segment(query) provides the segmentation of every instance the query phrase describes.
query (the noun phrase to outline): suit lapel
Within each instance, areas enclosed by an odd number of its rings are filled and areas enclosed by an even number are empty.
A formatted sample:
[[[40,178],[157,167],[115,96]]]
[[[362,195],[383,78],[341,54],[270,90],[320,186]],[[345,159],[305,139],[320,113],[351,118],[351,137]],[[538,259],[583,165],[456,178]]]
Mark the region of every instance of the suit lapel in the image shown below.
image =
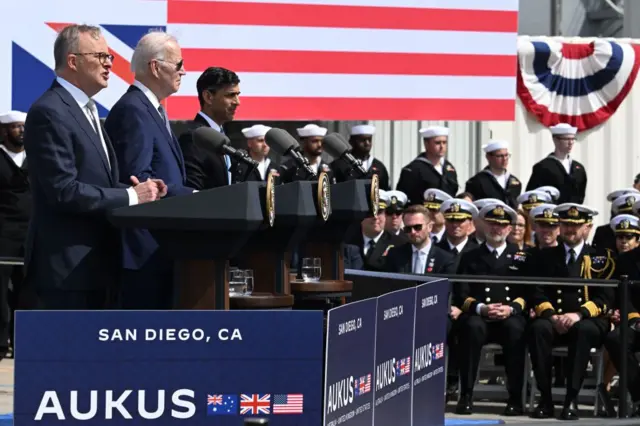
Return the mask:
[[[211,160],[218,164],[215,169],[218,173],[218,179],[228,183],[228,171],[224,156],[214,153]],[[205,118],[198,113],[197,113],[193,121],[200,127],[204,126],[207,127],[211,127]]]
[[[100,123],[102,133],[104,137],[106,146],[108,151],[109,159],[111,167],[111,176],[112,182],[119,182],[119,170],[117,164],[117,158],[111,142],[106,131],[104,127]]]
[[[79,125],[87,135],[98,152],[108,176],[111,178],[111,170],[108,162],[107,155],[102,145],[102,141],[90,122],[88,118],[82,110],[71,94],[58,83],[54,80],[53,88],[67,105],[71,114]]]
[[[413,252],[411,244],[405,244],[399,248],[404,251],[401,254],[401,258],[406,260],[404,264],[403,264],[401,268],[401,272],[408,273],[413,273]]]

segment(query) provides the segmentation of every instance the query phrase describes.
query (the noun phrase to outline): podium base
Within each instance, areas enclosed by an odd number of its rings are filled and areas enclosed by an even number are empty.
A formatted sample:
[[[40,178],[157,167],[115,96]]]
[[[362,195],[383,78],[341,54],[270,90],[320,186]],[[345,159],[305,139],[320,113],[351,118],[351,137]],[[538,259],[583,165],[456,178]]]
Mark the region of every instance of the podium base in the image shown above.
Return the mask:
[[[177,296],[174,309],[191,310],[229,310],[229,268],[227,259],[217,260],[188,260],[177,260],[175,264],[175,279]]]

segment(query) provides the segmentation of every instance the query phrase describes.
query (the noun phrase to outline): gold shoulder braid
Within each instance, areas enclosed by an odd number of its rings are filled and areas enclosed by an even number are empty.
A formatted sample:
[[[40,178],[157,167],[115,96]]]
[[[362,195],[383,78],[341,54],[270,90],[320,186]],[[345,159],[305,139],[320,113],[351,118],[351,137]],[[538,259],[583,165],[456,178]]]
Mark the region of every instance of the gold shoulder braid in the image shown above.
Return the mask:
[[[580,276],[585,279],[591,279],[595,276],[596,279],[610,279],[615,271],[615,261],[612,255],[612,250],[606,248],[606,256],[595,256],[587,255],[583,256],[583,259]],[[588,286],[585,284],[584,289],[585,302],[589,302],[589,297]]]

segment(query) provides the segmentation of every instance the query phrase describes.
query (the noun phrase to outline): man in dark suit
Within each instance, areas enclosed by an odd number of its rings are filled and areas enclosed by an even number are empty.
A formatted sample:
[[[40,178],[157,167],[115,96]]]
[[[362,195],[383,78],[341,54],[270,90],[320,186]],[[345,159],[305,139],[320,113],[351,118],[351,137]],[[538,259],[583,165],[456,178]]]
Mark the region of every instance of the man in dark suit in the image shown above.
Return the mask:
[[[265,181],[270,172],[278,172],[279,165],[268,157],[271,148],[266,144],[265,135],[272,128],[261,124],[256,124],[251,127],[243,128],[242,132],[246,139],[248,155],[259,164],[256,169],[243,162],[238,162],[234,161],[234,165],[232,169],[233,179],[234,182],[256,181]]]
[[[112,108],[105,122],[105,128],[113,143],[118,161],[121,183],[129,176],[135,176],[140,182],[152,178],[161,178],[167,186],[167,196],[174,196],[192,194],[194,189],[185,186],[186,181],[183,155],[178,142],[171,129],[167,114],[161,103],[179,89],[181,79],[185,74],[180,48],[175,38],[163,32],[157,31],[146,34],[138,43],[133,53],[132,64],[135,76],[134,83]],[[163,253],[149,231],[145,229],[125,229],[123,233],[123,268],[121,302],[124,309],[168,309],[172,306],[173,288],[173,261]]]
[[[304,157],[308,160],[311,167],[319,176],[322,172],[327,173],[330,183],[335,183],[335,177],[329,164],[322,159],[323,147],[323,139],[328,130],[315,124],[307,124],[305,127],[296,129],[300,142],[300,146]],[[281,182],[286,183],[302,180],[307,180],[310,178],[309,173],[303,169],[298,167],[297,163],[292,158],[281,164],[279,172],[280,172]]]
[[[555,416],[551,390],[552,350],[555,345],[568,345],[568,359],[572,361],[568,367],[565,399],[560,418],[564,420],[574,420],[578,419],[577,400],[589,359],[591,348],[598,348],[603,344],[610,327],[607,311],[614,301],[612,288],[592,286],[546,285],[535,287],[527,303],[534,308],[536,317],[530,325],[528,333],[528,343],[533,369],[542,399],[531,415],[536,418],[549,418]],[[585,206],[565,202],[553,210],[559,215],[561,244],[555,247],[543,249],[527,259],[527,271],[530,276],[548,278],[560,278],[609,279],[615,273],[615,262],[610,251],[598,252],[587,244],[586,240],[592,228],[592,219],[598,212]]]
[[[197,80],[197,91],[201,110],[196,115],[188,131],[182,134],[179,139],[184,155],[188,185],[198,190],[209,189],[232,184],[233,183],[231,158],[227,155],[218,153],[208,143],[193,139],[192,131],[198,128],[208,126],[219,132],[224,133],[223,126],[226,122],[232,121],[240,102],[239,98],[240,92],[239,84],[240,80],[234,72],[224,68],[216,67],[208,67]]]
[[[28,113],[25,125],[24,141],[30,168],[29,179],[34,201],[26,247],[27,286],[34,286],[41,309],[102,309],[106,307],[118,281],[121,262],[121,234],[110,226],[105,215],[112,209],[155,200],[166,193],[166,187],[160,179],[150,179],[141,183],[132,175],[133,187],[120,182],[117,159],[106,131],[100,126],[96,104],[91,97],[107,86],[113,58],[99,28],[83,25],[71,25],[60,31],[54,46],[55,69],[57,76],[51,87],[32,106]]]
[[[571,203],[583,204],[585,198],[587,182],[587,174],[583,165],[570,156],[575,140],[577,128],[565,123],[561,123],[550,128],[555,146],[554,152],[533,166],[532,174],[526,187],[527,191],[536,189],[543,186],[551,186],[556,188],[561,192],[556,204]]]
[[[424,192],[429,189],[439,189],[454,197],[459,189],[456,169],[446,158],[449,131],[447,127],[434,126],[420,130],[420,135],[423,140],[425,151],[401,170],[400,177],[396,189],[406,193],[410,204],[422,204]]]
[[[19,111],[11,111],[0,116],[0,139],[2,143],[0,147],[0,256],[20,258],[24,256],[24,244],[26,239],[29,220],[32,208],[32,198],[28,180],[27,163],[24,148],[24,123],[26,119],[26,114]],[[0,266],[0,360],[8,353],[10,346],[9,341],[13,342],[13,313],[17,306],[18,297],[22,289],[24,270],[22,266],[8,266]],[[22,309],[30,307],[22,305]]]
[[[437,247],[431,241],[430,234],[433,223],[430,212],[423,206],[413,205],[406,208],[403,215],[404,231],[408,236],[410,243],[391,248],[387,256],[386,267],[386,272],[422,274],[455,274],[454,256]]]
[[[371,125],[356,125],[351,128],[349,142],[352,148],[351,152],[353,156],[361,161],[364,168],[367,172],[366,178],[370,179],[375,173],[379,178],[379,188],[386,191],[390,190],[389,175],[387,169],[383,163],[371,155],[372,143],[373,136],[375,132],[375,127]],[[364,178],[357,174],[353,175],[351,166],[343,159],[340,158],[333,161],[330,165],[335,176],[337,182],[343,182],[352,179]]]
[[[517,177],[511,174],[507,170],[510,157],[508,142],[496,140],[491,142],[483,147],[488,164],[488,166],[468,180],[466,184],[465,191],[473,196],[474,199],[495,198],[500,200],[512,208],[516,209],[518,204],[517,199],[522,190],[522,184]]]
[[[606,198],[612,203],[611,210],[611,219],[620,214],[632,213],[634,204],[640,200],[640,192],[633,188],[612,191]],[[610,249],[617,253],[616,242],[616,237],[609,223],[598,227],[595,232],[592,242],[593,247],[601,250]]]
[[[456,408],[456,414],[471,414],[473,410],[473,392],[479,365],[482,348],[486,343],[497,343],[502,346],[505,356],[505,365],[509,398],[503,414],[507,416],[521,415],[523,411],[522,398],[526,342],[525,335],[526,319],[522,314],[525,307],[524,290],[522,286],[510,283],[489,283],[471,284],[463,282],[454,284],[454,296],[458,298],[455,305],[460,306],[463,312],[458,321],[460,374],[461,378],[460,398]],[[477,215],[485,222],[485,233],[486,241],[480,246],[462,255],[457,272],[462,275],[506,276],[511,274],[510,270],[519,251],[518,246],[507,243],[507,238],[517,220],[517,213],[503,203],[486,205]]]

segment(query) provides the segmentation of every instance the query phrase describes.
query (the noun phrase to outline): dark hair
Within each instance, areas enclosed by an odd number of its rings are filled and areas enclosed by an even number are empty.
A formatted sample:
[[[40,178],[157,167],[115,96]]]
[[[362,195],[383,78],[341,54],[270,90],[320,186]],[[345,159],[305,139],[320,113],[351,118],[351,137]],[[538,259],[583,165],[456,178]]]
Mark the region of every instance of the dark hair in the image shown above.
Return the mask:
[[[236,73],[230,70],[220,67],[208,67],[197,80],[197,89],[200,106],[202,107],[204,103],[203,94],[204,91],[210,91],[214,93],[222,88],[239,84],[240,80]]]
[[[472,194],[468,192],[463,192],[455,196],[456,199],[461,199],[468,198],[472,201],[474,201],[474,198]]]
[[[634,180],[634,184],[638,184],[640,181],[640,173],[637,175],[636,176]]]

